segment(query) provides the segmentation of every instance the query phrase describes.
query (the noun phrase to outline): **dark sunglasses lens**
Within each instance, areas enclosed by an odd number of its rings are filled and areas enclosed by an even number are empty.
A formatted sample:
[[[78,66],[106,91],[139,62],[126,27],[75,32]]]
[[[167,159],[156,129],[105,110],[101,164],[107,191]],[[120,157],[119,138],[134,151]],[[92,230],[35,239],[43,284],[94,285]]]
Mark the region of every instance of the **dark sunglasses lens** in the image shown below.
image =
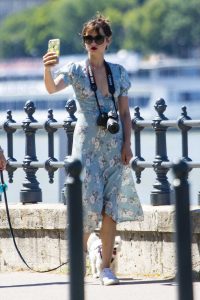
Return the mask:
[[[104,43],[104,36],[100,35],[97,35],[94,39],[97,45],[98,44],[99,45]]]
[[[85,35],[87,36],[83,36],[84,43],[89,44],[90,44],[94,41],[95,43],[99,45],[103,44],[105,37],[101,35],[98,35],[94,37],[89,35]]]
[[[88,35],[89,36],[83,36],[84,43],[89,44],[91,44],[93,40],[93,37]]]

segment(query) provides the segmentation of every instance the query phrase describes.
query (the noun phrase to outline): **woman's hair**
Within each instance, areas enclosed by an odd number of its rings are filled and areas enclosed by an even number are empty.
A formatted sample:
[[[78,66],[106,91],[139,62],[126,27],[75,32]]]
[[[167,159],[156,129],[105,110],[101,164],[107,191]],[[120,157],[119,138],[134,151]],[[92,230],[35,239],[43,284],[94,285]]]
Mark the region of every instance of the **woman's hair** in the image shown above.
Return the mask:
[[[92,19],[85,23],[83,26],[81,35],[83,36],[85,35],[87,31],[95,31],[99,34],[100,33],[100,29],[102,29],[104,33],[107,37],[111,37],[112,35],[112,31],[110,25],[110,21],[98,12],[97,12],[96,16]]]

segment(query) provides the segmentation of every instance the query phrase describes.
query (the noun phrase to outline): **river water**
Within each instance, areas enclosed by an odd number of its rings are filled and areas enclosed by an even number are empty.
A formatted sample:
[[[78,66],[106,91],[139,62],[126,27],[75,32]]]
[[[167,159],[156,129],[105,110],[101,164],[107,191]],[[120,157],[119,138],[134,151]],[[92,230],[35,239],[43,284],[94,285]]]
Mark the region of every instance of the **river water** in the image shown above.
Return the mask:
[[[36,174],[42,190],[43,200],[44,203],[55,203],[59,201],[61,188],[63,183],[60,183],[59,171],[55,172],[55,179],[53,184],[48,183],[48,175],[46,171],[42,169],[39,169]],[[154,184],[156,176],[153,169],[146,169],[142,172],[141,183],[139,184],[135,184],[136,189],[140,199],[143,204],[150,204],[150,193],[152,189],[152,185]],[[155,154],[155,137],[154,132],[147,130],[143,130],[141,134],[141,152],[143,158],[147,161],[153,162]],[[169,131],[167,134],[167,151],[168,159],[171,161],[181,157],[181,136],[178,130]],[[22,169],[17,169],[14,173],[14,181],[11,185],[9,182],[7,193],[9,203],[15,203],[20,201],[20,190],[22,187],[22,183],[25,179],[25,175]],[[36,136],[36,154],[39,161],[44,162],[48,156],[48,146],[47,135],[41,130],[39,130]],[[190,130],[188,139],[189,143],[189,157],[194,161],[199,161],[200,151],[199,152],[200,140],[200,131],[196,130]],[[200,190],[200,169],[194,169],[189,173],[190,192],[191,204],[197,204],[198,200],[198,193]],[[25,149],[25,141],[23,131],[14,133],[14,157],[19,161],[23,161]],[[55,157],[59,160],[63,160],[64,156],[60,153],[59,144],[60,128],[55,135]],[[0,139],[2,147],[6,150],[6,137],[1,131]],[[171,184],[173,180],[173,175],[171,169],[168,173],[168,179]],[[65,134],[63,140],[63,133],[61,145],[65,148]],[[5,173],[5,180],[8,182],[6,171]],[[134,136],[132,136],[132,146],[134,143]],[[136,175],[133,172],[134,180]]]

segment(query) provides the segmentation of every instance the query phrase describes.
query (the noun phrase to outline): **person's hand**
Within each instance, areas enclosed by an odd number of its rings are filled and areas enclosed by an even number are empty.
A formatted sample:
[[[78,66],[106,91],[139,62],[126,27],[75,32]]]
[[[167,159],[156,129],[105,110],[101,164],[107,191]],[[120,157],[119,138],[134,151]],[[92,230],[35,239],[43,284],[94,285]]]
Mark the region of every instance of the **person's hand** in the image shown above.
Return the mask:
[[[0,170],[2,171],[6,169],[6,166],[7,162],[3,153],[3,152],[0,151]]]
[[[128,165],[130,161],[133,156],[130,143],[125,143],[122,145],[121,156],[122,162],[124,165]]]
[[[48,52],[43,56],[43,60],[44,66],[45,68],[49,68],[54,67],[57,63],[58,65],[58,57],[56,53],[54,52]]]

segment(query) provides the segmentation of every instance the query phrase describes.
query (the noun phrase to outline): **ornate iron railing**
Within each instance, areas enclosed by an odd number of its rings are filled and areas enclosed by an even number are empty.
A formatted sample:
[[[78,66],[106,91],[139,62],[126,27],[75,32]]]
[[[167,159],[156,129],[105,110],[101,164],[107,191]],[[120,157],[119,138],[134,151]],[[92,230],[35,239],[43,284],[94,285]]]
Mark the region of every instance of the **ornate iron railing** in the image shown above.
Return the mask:
[[[28,101],[25,103],[24,110],[27,116],[21,123],[17,122],[13,120],[11,111],[7,111],[7,120],[0,125],[0,129],[4,129],[7,135],[7,169],[9,181],[11,184],[13,181],[13,174],[17,168],[23,168],[25,175],[25,179],[22,183],[22,187],[20,191],[20,201],[23,203],[36,203],[42,201],[42,193],[36,175],[38,169],[43,168],[47,170],[49,177],[49,183],[53,183],[54,174],[59,168],[63,168],[69,157],[71,155],[73,139],[73,133],[76,121],[74,114],[75,113],[74,106],[74,100],[71,99],[66,102],[66,119],[62,122],[58,122],[54,119],[52,110],[48,109],[48,116],[46,122],[38,122],[33,116],[35,112],[36,108],[32,101]],[[39,162],[36,155],[36,150],[35,137],[38,129],[42,129],[46,131],[48,135],[48,159],[44,162]],[[67,138],[66,151],[66,156],[64,161],[58,161],[54,156],[54,135],[58,128],[63,128],[66,133]],[[24,160],[20,163],[13,155],[13,136],[17,129],[23,129],[25,136],[25,153]],[[63,193],[63,202],[65,202],[64,195],[64,190]]]
[[[35,119],[34,115],[36,108],[32,101],[25,102],[24,110],[26,114],[26,118],[20,123],[13,120],[11,111],[7,111],[7,117],[6,121],[0,124],[0,130],[7,134],[7,158],[8,162],[7,167],[9,182],[13,182],[13,177],[14,173],[17,168],[22,168],[25,173],[25,179],[22,183],[22,187],[20,191],[20,201],[23,203],[36,203],[42,201],[42,194],[37,177],[37,172],[39,168],[44,168],[48,172],[49,178],[49,182],[53,184],[54,178],[54,174],[59,168],[63,168],[68,159],[71,154],[73,139],[73,133],[76,122],[75,112],[76,108],[74,99],[69,99],[66,103],[65,107],[66,111],[66,117],[63,122],[58,122],[53,115],[53,111],[49,108],[46,122],[40,122]],[[155,104],[155,110],[156,114],[153,120],[145,120],[141,117],[139,107],[135,107],[134,117],[132,120],[132,126],[135,138],[134,143],[134,156],[131,161],[131,165],[135,173],[137,183],[141,183],[141,173],[147,168],[152,168],[156,176],[152,191],[150,193],[151,205],[168,205],[173,203],[173,193],[167,177],[167,173],[172,166],[172,162],[168,160],[167,151],[166,137],[169,128],[179,128],[182,139],[182,159],[188,163],[190,171],[194,168],[200,168],[200,161],[193,161],[188,155],[188,133],[191,128],[200,128],[200,120],[192,120],[187,114],[186,107],[182,107],[182,112],[180,116],[177,120],[168,120],[164,113],[167,107],[164,99],[159,99]],[[147,161],[142,157],[141,150],[141,137],[142,131],[147,128],[155,132],[155,156],[153,161]],[[58,161],[54,156],[54,134],[60,127],[65,131],[67,139],[66,146],[66,156],[64,161]],[[38,130],[45,130],[48,136],[48,157],[45,162],[38,161],[35,140]],[[17,161],[13,154],[13,140],[15,132],[20,129],[23,130],[25,137],[25,155],[22,162]],[[200,191],[198,194],[198,201],[200,205]],[[61,202],[65,202],[64,194]]]
[[[144,120],[141,116],[139,107],[135,107],[134,117],[132,121],[132,126],[134,131],[135,141],[135,157],[133,158],[131,163],[136,175],[136,182],[141,183],[141,173],[146,168],[153,168],[156,174],[156,179],[153,185],[153,189],[150,194],[151,204],[154,205],[168,205],[174,202],[173,198],[174,198],[167,176],[169,169],[172,168],[173,162],[169,161],[167,154],[167,147],[166,140],[167,130],[170,128],[175,128],[180,130],[182,141],[182,155],[181,159],[188,163],[190,171],[194,168],[200,168],[200,161],[193,161],[188,155],[188,131],[192,128],[200,128],[200,120],[192,120],[187,114],[186,106],[182,107],[182,112],[180,116],[177,120],[169,120],[164,114],[167,106],[164,99],[159,99],[155,104],[154,109],[155,107],[156,114],[153,120]],[[155,156],[153,161],[145,161],[141,153],[141,131],[146,128],[154,130],[155,134]],[[198,201],[200,205],[200,191],[198,194]]]

